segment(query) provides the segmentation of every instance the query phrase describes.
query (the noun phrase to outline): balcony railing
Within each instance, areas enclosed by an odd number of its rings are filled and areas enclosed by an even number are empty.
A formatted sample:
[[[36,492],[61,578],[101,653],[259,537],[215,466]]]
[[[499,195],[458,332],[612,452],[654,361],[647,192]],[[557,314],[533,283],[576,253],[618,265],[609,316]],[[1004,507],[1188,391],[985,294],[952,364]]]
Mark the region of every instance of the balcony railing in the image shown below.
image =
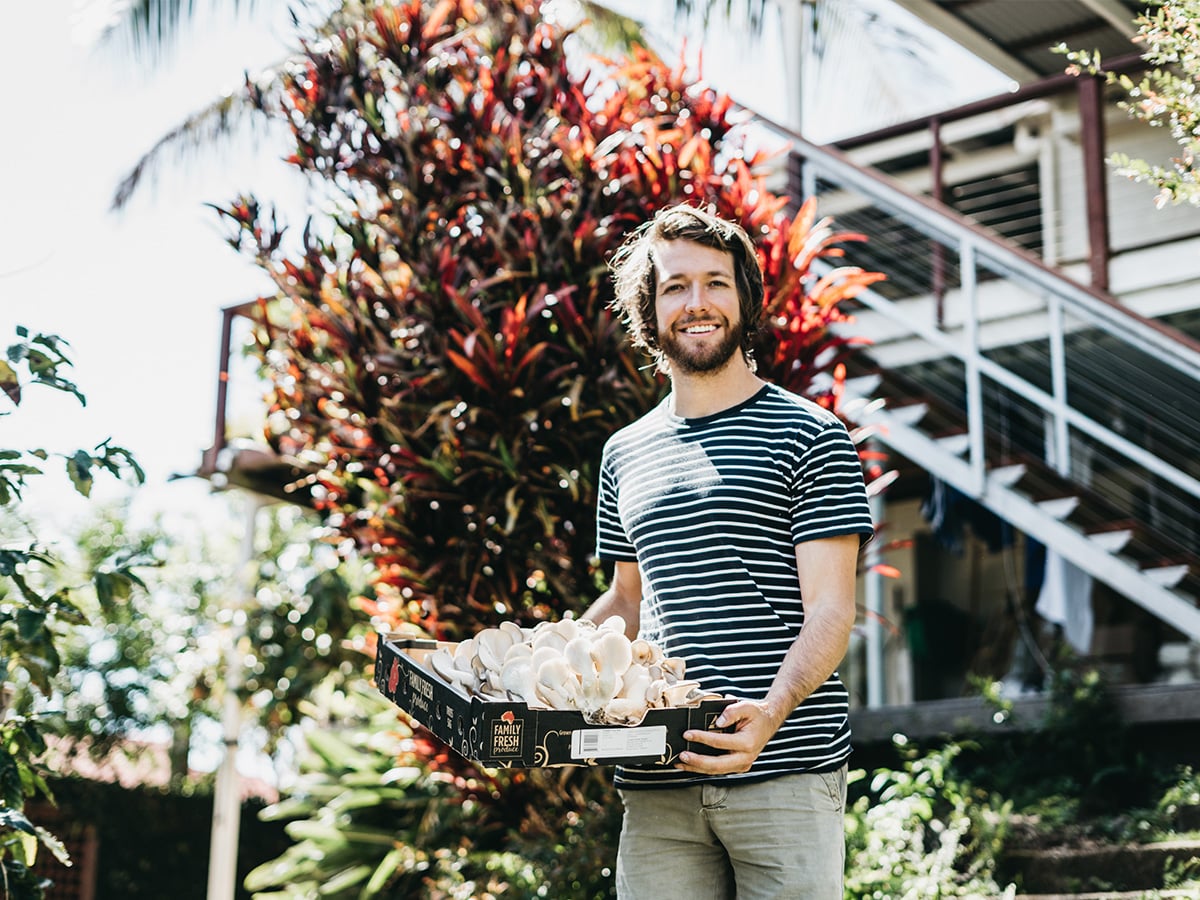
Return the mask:
[[[887,229],[900,223],[912,237],[904,261],[905,290],[865,293],[854,330],[875,340],[864,360],[878,369],[892,405],[920,404],[927,425],[962,444],[962,466],[937,475],[954,479],[959,490],[982,499],[989,474],[1028,460],[1041,463],[1049,474],[1045,492],[1059,492],[1065,502],[1084,497],[1077,525],[1089,534],[1120,533],[1133,567],[1164,579],[1194,577],[1195,550],[1200,544],[1200,424],[1194,410],[1200,391],[1200,343],[1180,332],[1134,313],[1100,289],[1070,281],[1031,252],[1004,239],[934,199],[910,192],[889,176],[859,166],[838,150],[813,145],[795,133],[770,125],[788,137],[810,184],[820,186],[819,195],[841,209],[852,209],[872,240],[871,224]],[[848,262],[860,263],[861,247],[849,245]]]

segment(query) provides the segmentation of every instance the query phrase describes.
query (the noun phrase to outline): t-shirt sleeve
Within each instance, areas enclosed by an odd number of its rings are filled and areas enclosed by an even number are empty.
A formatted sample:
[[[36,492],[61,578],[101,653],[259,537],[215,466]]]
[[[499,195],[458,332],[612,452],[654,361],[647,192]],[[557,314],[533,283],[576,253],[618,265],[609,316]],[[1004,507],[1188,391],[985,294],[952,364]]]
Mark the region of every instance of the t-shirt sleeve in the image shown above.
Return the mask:
[[[597,508],[597,541],[596,554],[600,559],[619,561],[636,561],[636,550],[629,538],[620,517],[617,502],[618,494],[612,459],[607,445],[603,455],[600,471]]]
[[[874,531],[860,458],[846,427],[840,420],[834,420],[819,432],[803,453],[798,464],[793,485],[792,530],[793,543],[797,544],[811,540],[859,533],[861,544],[869,540]]]

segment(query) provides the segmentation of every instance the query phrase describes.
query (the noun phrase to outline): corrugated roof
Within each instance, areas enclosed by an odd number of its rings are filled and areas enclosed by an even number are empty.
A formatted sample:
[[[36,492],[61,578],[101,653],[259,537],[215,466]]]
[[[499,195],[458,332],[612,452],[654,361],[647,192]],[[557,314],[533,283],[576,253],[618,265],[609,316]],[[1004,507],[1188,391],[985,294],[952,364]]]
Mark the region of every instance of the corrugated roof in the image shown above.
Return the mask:
[[[1146,6],[1145,0],[893,0],[897,4],[1016,80],[1024,82],[1063,72],[1064,58],[1051,49],[1061,42],[1075,50],[1098,50],[1103,57],[1112,58],[1138,53],[1139,48],[1131,39],[1137,31],[1133,21]]]

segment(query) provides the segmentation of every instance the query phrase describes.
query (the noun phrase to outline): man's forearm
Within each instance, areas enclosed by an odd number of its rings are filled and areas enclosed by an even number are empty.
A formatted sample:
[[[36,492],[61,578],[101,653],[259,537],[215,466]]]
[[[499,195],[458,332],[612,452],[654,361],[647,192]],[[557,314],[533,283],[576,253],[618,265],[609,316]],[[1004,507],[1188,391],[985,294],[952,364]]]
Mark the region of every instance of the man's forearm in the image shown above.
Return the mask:
[[[623,604],[611,587],[603,593],[590,605],[581,618],[599,623],[613,615],[624,615],[622,610],[627,609],[627,604]]]
[[[853,608],[851,604],[848,615],[843,607],[831,606],[807,617],[801,632],[791,646],[765,698],[767,707],[778,726],[837,669],[845,655],[854,621]]]

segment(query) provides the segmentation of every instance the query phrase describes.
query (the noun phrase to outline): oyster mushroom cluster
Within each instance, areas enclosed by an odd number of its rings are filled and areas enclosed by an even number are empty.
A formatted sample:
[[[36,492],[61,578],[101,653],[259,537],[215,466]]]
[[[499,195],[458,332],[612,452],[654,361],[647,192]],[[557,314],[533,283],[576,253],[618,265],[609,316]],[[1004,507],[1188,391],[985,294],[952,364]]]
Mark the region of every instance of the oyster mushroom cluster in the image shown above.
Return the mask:
[[[698,682],[685,680],[685,661],[680,658],[665,657],[660,646],[643,639],[630,640],[625,636],[626,622],[618,615],[598,625],[588,620],[565,619],[523,628],[509,621],[483,631],[453,647],[441,647],[430,655],[427,663],[445,681],[486,700],[517,700],[533,708],[579,710],[589,723],[634,725],[641,722],[649,708],[696,705],[708,695],[700,691]]]

